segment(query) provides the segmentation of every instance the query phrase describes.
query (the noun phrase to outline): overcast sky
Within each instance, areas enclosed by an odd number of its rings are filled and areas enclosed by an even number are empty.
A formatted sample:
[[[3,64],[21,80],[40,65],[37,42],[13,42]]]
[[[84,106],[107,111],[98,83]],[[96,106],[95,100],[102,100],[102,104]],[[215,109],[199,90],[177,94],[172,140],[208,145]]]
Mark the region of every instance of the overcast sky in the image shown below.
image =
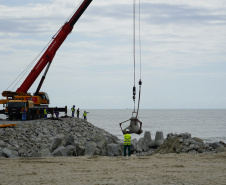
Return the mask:
[[[141,0],[141,49],[142,53],[141,78],[143,82],[140,109],[161,109],[202,108],[206,109],[217,108],[226,108],[226,0]],[[48,93],[50,97],[51,106],[70,106],[74,105],[83,109],[92,108],[133,108],[132,94],[133,80],[133,0],[94,0],[75,25],[73,30],[56,54],[41,90]],[[4,91],[32,61],[46,45],[57,31],[64,23],[81,1],[75,0],[0,0],[0,92]],[[136,74],[136,85],[138,90],[138,83],[140,76],[138,38],[137,33]],[[39,79],[28,91],[33,93],[36,89]],[[13,88],[7,89],[16,91],[22,83],[22,80]],[[136,30],[138,34],[138,15],[137,13]]]

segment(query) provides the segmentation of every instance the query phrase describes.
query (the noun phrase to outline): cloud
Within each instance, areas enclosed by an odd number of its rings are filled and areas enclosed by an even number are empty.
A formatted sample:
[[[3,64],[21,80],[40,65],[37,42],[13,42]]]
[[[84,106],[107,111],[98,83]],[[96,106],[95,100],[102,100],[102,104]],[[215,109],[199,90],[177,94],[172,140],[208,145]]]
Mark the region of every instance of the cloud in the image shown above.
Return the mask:
[[[190,1],[180,0],[161,0],[155,1],[141,0],[141,41],[143,86],[144,98],[143,107],[148,108],[187,107],[211,107],[211,103],[207,104],[201,99],[202,93],[206,93],[205,98],[212,97],[213,107],[224,107],[220,100],[226,103],[224,97],[220,92],[225,92],[225,88],[221,87],[225,78],[225,44],[226,38],[225,31],[226,5],[224,0]],[[65,92],[77,94],[66,100],[69,105],[73,98],[84,106],[108,108],[128,107],[127,102],[131,100],[131,88],[133,84],[133,7],[132,1],[94,0],[89,6],[57,53],[52,64],[42,89],[49,93],[57,103],[62,104],[61,100],[66,98]],[[0,1],[0,36],[1,78],[5,82],[0,84],[1,90],[13,81],[44,47],[55,33],[64,23],[80,1],[63,0],[33,1],[24,1],[18,2],[7,0],[9,1]],[[139,78],[139,55],[138,38],[136,38],[136,64],[137,78]],[[37,81],[29,91],[35,91],[38,82]],[[206,92],[209,87],[217,91]],[[139,32],[137,17],[136,34]],[[192,95],[190,89],[198,89]],[[197,79],[201,80],[193,85]]]

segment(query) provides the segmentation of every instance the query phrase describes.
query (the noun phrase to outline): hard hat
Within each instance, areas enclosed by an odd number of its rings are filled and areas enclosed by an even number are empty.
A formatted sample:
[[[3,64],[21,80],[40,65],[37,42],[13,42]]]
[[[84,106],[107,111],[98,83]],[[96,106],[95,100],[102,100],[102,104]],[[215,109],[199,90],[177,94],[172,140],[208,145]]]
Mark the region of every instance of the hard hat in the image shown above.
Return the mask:
[[[129,129],[126,129],[126,132],[129,132]]]

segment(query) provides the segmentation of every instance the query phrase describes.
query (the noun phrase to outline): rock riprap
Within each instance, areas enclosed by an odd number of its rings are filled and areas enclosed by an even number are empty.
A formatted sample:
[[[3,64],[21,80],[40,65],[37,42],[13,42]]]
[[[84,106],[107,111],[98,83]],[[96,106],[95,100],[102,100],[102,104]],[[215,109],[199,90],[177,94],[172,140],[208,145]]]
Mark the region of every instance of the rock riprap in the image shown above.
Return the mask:
[[[97,127],[83,119],[71,118],[63,118],[59,120],[37,120],[22,122],[18,122],[17,127],[7,128],[0,128],[0,157],[14,158],[19,157],[44,157],[67,156],[82,156],[86,155],[91,156],[95,155],[108,156],[119,156],[123,155],[123,149],[124,147],[123,140],[120,140],[115,136],[104,130]],[[145,156],[157,153],[165,154],[166,153],[207,153],[226,152],[226,145],[224,142],[204,143],[202,139],[195,137],[192,138],[190,133],[172,134],[168,134],[165,140],[162,132],[157,131],[154,140],[151,139],[151,133],[147,130],[143,137],[138,140],[134,139],[132,134],[131,149],[132,154],[136,154],[138,156]]]
[[[164,143],[154,152],[157,153],[163,154],[170,153],[213,153],[226,152],[226,146],[224,142],[220,141],[221,142],[208,143],[204,143],[203,140],[197,137],[191,137],[191,134],[189,133],[174,134],[170,133],[164,141]]]
[[[0,128],[0,157],[14,158],[15,157],[37,157],[60,156],[71,156],[94,155],[108,155],[107,150],[107,144],[114,144],[118,143],[119,139],[115,136],[103,130],[84,120],[75,118],[64,118],[59,120],[38,120],[22,122],[15,127],[7,128]]]

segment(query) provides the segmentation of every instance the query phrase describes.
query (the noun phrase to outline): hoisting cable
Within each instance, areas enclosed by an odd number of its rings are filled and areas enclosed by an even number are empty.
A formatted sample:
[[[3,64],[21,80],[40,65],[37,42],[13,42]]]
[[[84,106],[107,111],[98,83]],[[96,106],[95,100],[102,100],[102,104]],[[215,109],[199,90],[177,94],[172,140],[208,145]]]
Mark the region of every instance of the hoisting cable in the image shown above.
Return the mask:
[[[134,0],[133,3],[133,53],[134,71],[134,80],[133,93],[134,109],[132,113],[132,117],[129,119],[120,123],[119,123],[121,130],[125,135],[127,129],[131,133],[140,134],[143,132],[142,127],[142,123],[139,119],[138,121],[139,104],[140,106],[141,88],[142,82],[141,79],[141,44],[140,27],[140,0],[139,1],[139,44],[140,52],[139,50],[140,56],[140,73],[139,88],[139,92],[138,105],[137,112],[135,108],[136,90],[135,81],[136,67],[135,69],[136,63],[136,39],[135,41],[136,35],[135,23],[136,7],[136,1]],[[128,121],[130,121],[130,125],[124,129],[123,130],[121,125]],[[136,114],[134,118],[133,113],[137,113]],[[140,123],[140,127],[139,125]]]
[[[142,83],[141,78],[141,40],[140,25],[140,0],[139,1],[139,47],[140,61],[140,74],[139,87],[139,91],[138,106],[137,110],[136,119],[138,116],[140,102],[141,88]]]
[[[49,42],[37,56],[30,62],[26,68],[22,71],[20,75],[18,75],[18,77],[10,84],[6,90],[8,90],[16,81],[16,83],[13,87],[11,91],[12,91],[21,80],[27,72],[38,58],[49,45],[51,43],[52,39],[49,41]]]
[[[135,105],[136,93],[135,78],[135,66],[136,60],[135,56],[136,58],[135,51],[135,43],[136,45],[135,40],[135,12],[136,14],[135,10],[136,0],[134,0],[133,3],[133,53],[134,67],[134,81],[133,94],[134,108],[133,113],[135,113]]]
[[[141,36],[140,29],[141,31],[140,26],[141,28],[140,23],[140,0],[139,1],[139,49],[140,53],[139,51],[140,55],[140,81],[141,79]]]
[[[71,14],[71,16],[70,14],[66,20],[66,22],[68,22],[79,8],[84,1],[82,0],[80,2],[76,7]]]

